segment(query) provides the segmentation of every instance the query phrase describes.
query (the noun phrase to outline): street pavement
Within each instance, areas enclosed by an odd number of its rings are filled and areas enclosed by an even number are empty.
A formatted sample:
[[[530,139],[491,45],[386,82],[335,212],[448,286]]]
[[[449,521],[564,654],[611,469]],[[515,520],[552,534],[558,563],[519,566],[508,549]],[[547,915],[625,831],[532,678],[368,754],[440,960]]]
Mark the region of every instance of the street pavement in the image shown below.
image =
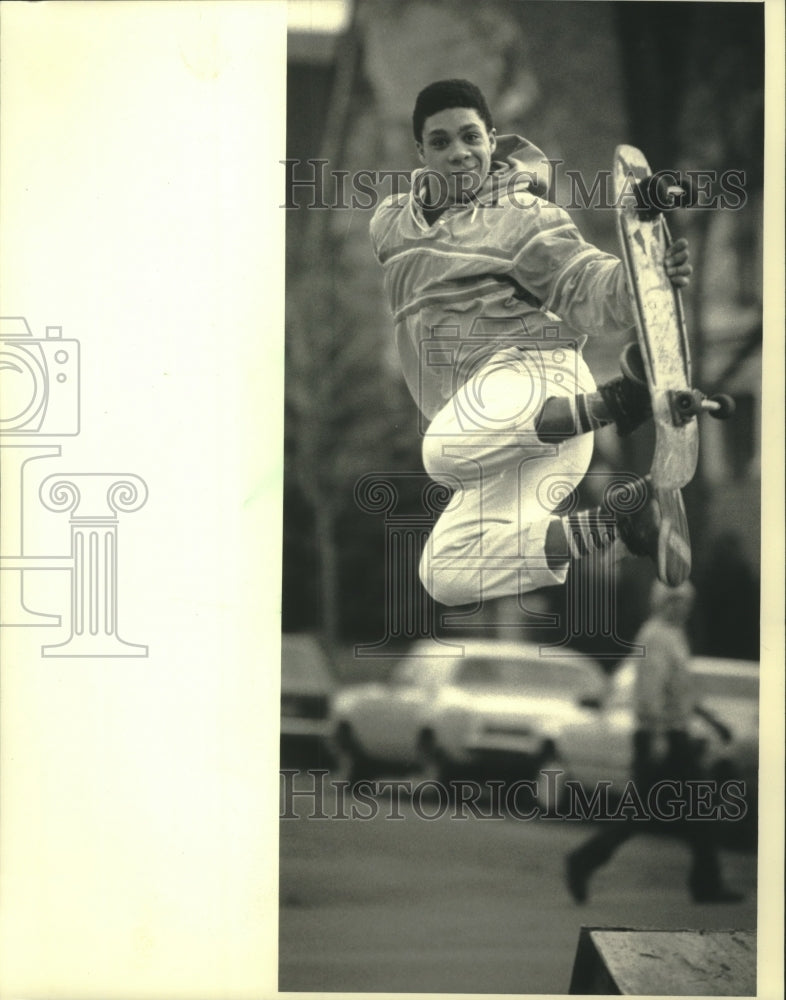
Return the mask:
[[[392,804],[390,792],[357,809],[366,819],[338,818],[350,808],[340,808],[327,784],[321,811],[308,796],[282,804],[280,825],[279,987],[280,991],[567,994],[580,926],[725,929],[756,929],[756,854],[748,849],[722,852],[725,881],[747,894],[744,902],[724,905],[693,904],[685,888],[690,854],[679,840],[648,833],[630,840],[590,881],[590,900],[581,907],[573,902],[564,883],[565,854],[589,835],[591,827],[574,821],[527,820],[481,816],[422,818],[440,811],[423,803],[417,813],[405,797]]]

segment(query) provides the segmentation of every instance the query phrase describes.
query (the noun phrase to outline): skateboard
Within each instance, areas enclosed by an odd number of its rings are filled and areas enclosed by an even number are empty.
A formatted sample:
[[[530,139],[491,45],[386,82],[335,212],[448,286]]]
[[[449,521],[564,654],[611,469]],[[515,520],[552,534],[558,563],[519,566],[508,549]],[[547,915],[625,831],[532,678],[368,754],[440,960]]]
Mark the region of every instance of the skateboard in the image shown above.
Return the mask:
[[[664,211],[678,206],[688,192],[680,186],[668,184],[665,177],[654,176],[644,156],[635,146],[617,146],[614,160],[613,179],[618,232],[629,286],[633,297],[638,341],[652,403],[656,437],[650,474],[653,485],[661,489],[678,489],[690,482],[697,468],[699,440],[696,416],[704,411],[723,419],[731,415],[735,406],[729,396],[719,395],[709,398],[692,386],[690,350],[680,293],[671,283],[664,268],[664,256],[671,239]]]
[[[649,476],[665,515],[673,519],[674,530],[684,537],[683,557],[673,553],[670,567],[666,568],[666,553],[659,561],[659,577],[673,586],[690,572],[690,547],[682,502],[678,491],[694,477],[698,460],[699,440],[697,415],[704,411],[724,419],[733,413],[734,401],[722,394],[709,398],[692,386],[690,350],[680,292],[670,281],[664,266],[665,252],[672,239],[663,212],[679,206],[690,193],[684,188],[667,182],[665,176],[653,175],[644,155],[633,146],[621,145],[615,150],[613,180],[618,232],[626,274],[633,299],[640,358],[651,399],[655,432],[655,443]]]

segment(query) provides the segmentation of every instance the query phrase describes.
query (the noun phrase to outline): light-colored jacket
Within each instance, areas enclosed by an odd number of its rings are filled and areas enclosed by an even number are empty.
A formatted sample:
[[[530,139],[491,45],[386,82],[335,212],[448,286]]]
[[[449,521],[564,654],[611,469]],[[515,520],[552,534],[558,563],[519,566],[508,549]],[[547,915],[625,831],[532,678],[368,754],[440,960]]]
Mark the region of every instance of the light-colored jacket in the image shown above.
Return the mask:
[[[510,346],[555,348],[558,336],[579,349],[587,335],[627,330],[634,320],[621,261],[585,241],[566,211],[533,193],[535,172],[542,181],[548,162],[539,149],[519,136],[500,136],[492,169],[473,201],[449,207],[432,226],[425,221],[418,196],[425,182],[424,169],[413,172],[410,192],[384,198],[372,218],[370,232],[375,253],[384,270],[400,361],[409,389],[424,414],[431,419],[460,386],[501,348]]]
[[[636,642],[645,646],[645,657],[636,660],[635,709],[639,728],[655,733],[664,733],[670,730],[686,731],[696,703],[696,693],[689,669],[690,653],[684,630],[658,617],[653,617],[644,624],[636,637]]]

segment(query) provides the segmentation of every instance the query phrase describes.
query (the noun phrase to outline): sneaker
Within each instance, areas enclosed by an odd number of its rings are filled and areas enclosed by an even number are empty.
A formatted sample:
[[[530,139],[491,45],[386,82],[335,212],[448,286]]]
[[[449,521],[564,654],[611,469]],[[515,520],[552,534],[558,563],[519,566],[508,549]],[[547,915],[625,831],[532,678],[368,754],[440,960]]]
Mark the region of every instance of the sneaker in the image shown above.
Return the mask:
[[[666,586],[677,587],[689,577],[691,568],[691,553],[689,531],[681,490],[662,490],[653,486],[649,476],[617,489],[624,492],[624,504],[614,505],[612,496],[612,508],[615,512],[619,536],[631,554],[650,557],[657,567],[658,577]],[[628,512],[619,512],[622,507]]]
[[[652,416],[652,405],[640,351],[637,343],[632,342],[627,345],[620,358],[620,366],[624,374],[597,388],[615,424],[619,435],[626,436]]]
[[[636,341],[632,341],[625,346],[620,357],[620,367],[623,374],[628,380],[636,384],[643,386],[647,385],[645,366],[639,345]]]

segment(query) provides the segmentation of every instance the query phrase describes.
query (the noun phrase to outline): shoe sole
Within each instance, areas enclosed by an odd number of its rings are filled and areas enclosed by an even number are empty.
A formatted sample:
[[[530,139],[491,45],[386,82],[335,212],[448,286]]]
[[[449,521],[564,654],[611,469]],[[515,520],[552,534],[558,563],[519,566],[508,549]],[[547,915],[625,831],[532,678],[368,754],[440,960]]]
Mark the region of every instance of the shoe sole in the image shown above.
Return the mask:
[[[658,578],[667,586],[676,587],[683,583],[690,575],[692,563],[690,539],[686,513],[680,490],[662,490],[655,488],[654,493],[660,512],[660,522],[658,532],[657,563]]]
[[[643,386],[647,386],[646,373],[638,342],[631,342],[626,345],[620,357],[620,368],[624,375],[631,381]]]

